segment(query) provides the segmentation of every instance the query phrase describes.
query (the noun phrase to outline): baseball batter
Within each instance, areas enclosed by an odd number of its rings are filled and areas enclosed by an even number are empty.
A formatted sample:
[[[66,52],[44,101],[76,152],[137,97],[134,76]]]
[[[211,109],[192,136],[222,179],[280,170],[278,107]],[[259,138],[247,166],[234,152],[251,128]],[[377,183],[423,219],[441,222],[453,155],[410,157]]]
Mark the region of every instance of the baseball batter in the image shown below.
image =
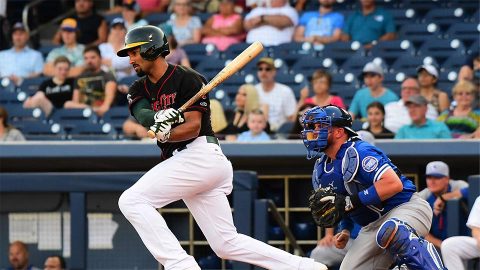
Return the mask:
[[[316,269],[327,269],[324,265],[307,258],[298,257],[237,232],[232,219],[231,209],[226,196],[232,191],[233,172],[231,162],[224,156],[211,127],[208,95],[191,106],[182,114],[177,109],[198,92],[206,80],[195,71],[186,67],[168,64],[164,59],[170,50],[165,35],[159,28],[152,26],[143,26],[132,30],[127,33],[125,45],[117,54],[122,57],[128,56],[132,65],[140,79],[133,83],[129,90],[128,99],[131,113],[141,124],[155,132],[162,155],[163,161],[150,170],[131,187],[122,194],[119,200],[119,206],[122,212],[131,223],[152,255],[168,270],[200,269],[193,257],[188,255],[168,227],[164,219],[156,209],[178,200],[182,199],[192,214],[214,252],[221,258],[235,260],[257,265],[269,269]]]
[[[349,249],[339,269],[354,269],[358,270],[387,269],[394,262],[398,265],[404,264],[410,269],[445,269],[439,256],[432,244],[422,238],[429,230],[432,218],[432,211],[427,202],[418,196],[414,184],[404,176],[383,152],[374,146],[359,139],[352,129],[352,117],[345,110],[333,105],[323,107],[315,107],[304,113],[302,137],[308,152],[306,157],[310,159],[321,155],[316,162],[312,178],[313,185],[316,191],[310,198],[312,214],[317,224],[327,227],[340,226],[340,232],[333,238],[337,248],[344,248],[350,236],[350,232],[353,227],[353,222],[363,226],[356,239]]]

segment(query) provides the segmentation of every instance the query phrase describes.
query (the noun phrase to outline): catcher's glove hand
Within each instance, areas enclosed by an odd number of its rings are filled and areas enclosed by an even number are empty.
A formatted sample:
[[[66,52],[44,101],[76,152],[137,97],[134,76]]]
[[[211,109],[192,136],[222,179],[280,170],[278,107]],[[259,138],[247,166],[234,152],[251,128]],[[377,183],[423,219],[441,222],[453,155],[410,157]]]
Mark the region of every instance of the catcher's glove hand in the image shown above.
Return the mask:
[[[312,216],[316,224],[321,227],[335,227],[344,216],[345,212],[345,196],[335,193],[331,187],[325,188],[320,188],[312,192],[312,194],[309,199],[309,206],[311,210]]]

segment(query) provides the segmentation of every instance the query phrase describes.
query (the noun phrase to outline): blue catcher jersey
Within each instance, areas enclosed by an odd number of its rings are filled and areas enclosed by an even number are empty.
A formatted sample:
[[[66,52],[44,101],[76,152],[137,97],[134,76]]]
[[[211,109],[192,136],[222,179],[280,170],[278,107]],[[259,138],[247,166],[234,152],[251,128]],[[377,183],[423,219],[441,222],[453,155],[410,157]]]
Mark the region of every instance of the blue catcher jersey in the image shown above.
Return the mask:
[[[347,196],[357,193],[368,188],[381,178],[386,171],[391,168],[396,172],[403,184],[403,190],[399,193],[383,202],[381,205],[362,205],[347,214],[355,223],[364,226],[376,220],[398,205],[409,201],[416,188],[412,181],[402,175],[397,168],[381,150],[370,144],[360,140],[351,139],[343,144],[336,155],[336,159],[332,160],[324,155],[317,160],[312,177],[312,183],[315,189],[330,186],[338,193]]]

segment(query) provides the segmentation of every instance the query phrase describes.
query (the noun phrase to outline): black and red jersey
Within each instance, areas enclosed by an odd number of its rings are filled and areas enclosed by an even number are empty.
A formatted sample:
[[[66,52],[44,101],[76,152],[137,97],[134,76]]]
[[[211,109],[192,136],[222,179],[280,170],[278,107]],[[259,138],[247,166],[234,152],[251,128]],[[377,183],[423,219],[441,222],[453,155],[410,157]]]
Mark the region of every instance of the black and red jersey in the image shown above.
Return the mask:
[[[150,81],[146,75],[133,83],[130,87],[128,96],[130,110],[133,104],[144,98],[148,100],[153,111],[163,110],[169,108],[173,108],[178,109],[199,91],[206,82],[205,78],[192,69],[182,66],[169,64],[165,74],[155,83]],[[211,126],[209,102],[208,94],[201,98],[184,111],[199,111],[202,113],[201,126],[199,136],[215,136]],[[186,145],[195,139],[172,143],[168,142],[164,143],[156,142],[162,151],[162,156],[165,158],[171,157],[173,151]],[[171,127],[174,128],[176,124]]]

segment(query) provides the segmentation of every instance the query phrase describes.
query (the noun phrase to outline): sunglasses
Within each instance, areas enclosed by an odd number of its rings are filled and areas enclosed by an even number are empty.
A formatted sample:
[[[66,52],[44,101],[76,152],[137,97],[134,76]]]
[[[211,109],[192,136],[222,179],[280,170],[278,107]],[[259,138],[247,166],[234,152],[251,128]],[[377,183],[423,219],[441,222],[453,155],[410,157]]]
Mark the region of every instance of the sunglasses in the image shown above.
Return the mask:
[[[261,67],[257,69],[259,72],[262,71],[270,71],[273,69],[268,67],[266,68],[261,68]]]

